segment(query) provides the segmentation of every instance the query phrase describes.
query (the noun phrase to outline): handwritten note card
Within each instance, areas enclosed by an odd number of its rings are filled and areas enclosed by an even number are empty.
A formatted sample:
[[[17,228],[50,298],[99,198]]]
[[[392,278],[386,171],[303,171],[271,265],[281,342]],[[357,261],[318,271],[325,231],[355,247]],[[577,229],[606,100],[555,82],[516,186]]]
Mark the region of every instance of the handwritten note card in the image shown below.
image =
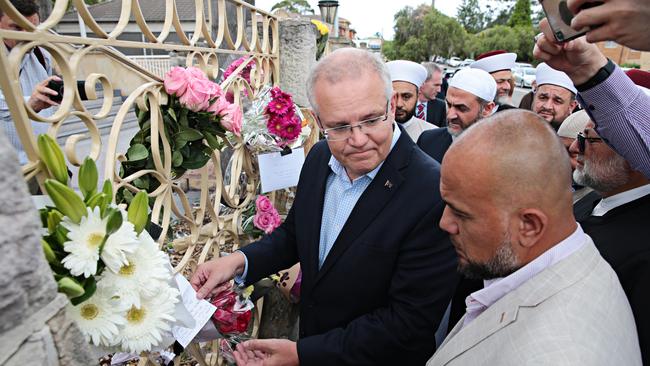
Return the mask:
[[[296,148],[289,154],[282,156],[280,152],[259,155],[258,159],[260,171],[261,185],[261,192],[265,193],[277,190],[296,186],[298,182],[301,169],[305,159],[304,148]]]
[[[177,326],[172,327],[172,333],[175,338],[185,349],[197,334],[210,319],[213,314],[216,310],[215,306],[205,300],[198,300],[196,297],[196,293],[185,277],[178,273],[175,277],[179,290],[180,290],[183,303],[188,311],[194,319],[195,323],[193,328],[188,328]]]

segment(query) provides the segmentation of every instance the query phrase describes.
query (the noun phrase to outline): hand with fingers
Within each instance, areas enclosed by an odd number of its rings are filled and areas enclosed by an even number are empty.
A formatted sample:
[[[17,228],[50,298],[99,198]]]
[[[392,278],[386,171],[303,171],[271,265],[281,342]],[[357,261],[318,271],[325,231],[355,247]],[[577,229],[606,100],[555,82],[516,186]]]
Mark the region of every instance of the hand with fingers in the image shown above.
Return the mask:
[[[587,8],[583,8],[595,0],[568,0],[567,4],[569,8],[575,15],[571,23],[572,28],[577,29],[588,27],[592,29],[586,34],[586,40],[591,43],[610,40],[637,50],[650,51],[650,40],[647,36],[648,22],[650,18],[650,0],[604,0],[601,4]]]
[[[245,258],[243,253],[237,251],[227,256],[217,258],[204,263],[198,266],[190,281],[191,285],[197,293],[197,298],[202,299],[211,297],[224,290],[222,285],[235,277],[243,273],[245,265]]]
[[[265,339],[263,340],[252,340],[239,344],[234,352],[234,356],[238,366],[295,366],[299,365],[299,361],[296,342],[282,339]]]
[[[539,23],[542,33],[537,37],[533,52],[534,57],[545,62],[554,69],[565,72],[572,80],[575,86],[583,84],[593,77],[598,71],[601,68],[607,64],[607,59],[600,51],[596,45],[588,43],[583,36],[565,43],[560,43],[555,40],[553,33],[546,18]]]
[[[57,92],[47,87],[48,83],[52,80],[61,81],[61,79],[57,76],[52,76],[37,84],[27,102],[27,103],[35,112],[39,112],[44,109],[59,105],[59,103],[52,101],[50,96],[56,96],[59,94]]]

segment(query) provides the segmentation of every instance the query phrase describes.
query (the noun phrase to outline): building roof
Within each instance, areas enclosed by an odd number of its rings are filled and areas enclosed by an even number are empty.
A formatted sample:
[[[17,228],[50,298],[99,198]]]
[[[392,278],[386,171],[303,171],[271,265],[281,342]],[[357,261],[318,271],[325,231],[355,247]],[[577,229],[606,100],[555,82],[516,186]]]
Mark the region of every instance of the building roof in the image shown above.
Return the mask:
[[[121,13],[122,4],[122,0],[109,0],[104,2],[88,6],[89,11],[96,22],[117,22]],[[163,22],[166,14],[165,3],[161,0],[138,0],[145,19],[149,22]],[[196,21],[195,0],[176,0],[176,7],[180,21]],[[66,13],[61,21],[65,23],[70,22],[78,22],[77,13],[76,9]],[[207,0],[204,3],[204,12],[207,12]],[[133,14],[130,21],[135,21]]]

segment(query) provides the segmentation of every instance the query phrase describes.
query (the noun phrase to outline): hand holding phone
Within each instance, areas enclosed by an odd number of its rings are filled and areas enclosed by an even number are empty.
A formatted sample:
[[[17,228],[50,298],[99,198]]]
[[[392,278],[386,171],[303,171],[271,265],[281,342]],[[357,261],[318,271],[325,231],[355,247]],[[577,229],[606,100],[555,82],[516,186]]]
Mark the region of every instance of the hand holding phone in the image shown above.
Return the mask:
[[[555,38],[559,42],[566,42],[582,36],[591,29],[587,27],[577,30],[576,30],[571,27],[571,22],[574,16],[574,15],[569,8],[566,0],[539,0],[542,6]],[[602,0],[594,2],[587,2],[579,9],[581,10],[603,4]]]

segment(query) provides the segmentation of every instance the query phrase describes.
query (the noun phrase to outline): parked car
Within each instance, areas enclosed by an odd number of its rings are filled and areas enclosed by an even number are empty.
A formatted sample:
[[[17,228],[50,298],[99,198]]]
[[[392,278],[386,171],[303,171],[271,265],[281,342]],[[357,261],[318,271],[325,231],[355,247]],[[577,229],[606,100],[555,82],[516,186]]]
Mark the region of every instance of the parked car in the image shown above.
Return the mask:
[[[533,67],[532,65],[528,63],[523,63],[517,62],[516,61],[515,66],[520,68]]]
[[[517,72],[513,72],[515,79],[515,84],[520,87],[524,87],[531,88],[532,84],[535,80],[536,76],[536,69],[532,67],[525,67],[518,70],[521,70]]]
[[[452,57],[448,60],[447,64],[452,67],[459,67],[462,62],[462,61],[460,58],[456,57]]]

